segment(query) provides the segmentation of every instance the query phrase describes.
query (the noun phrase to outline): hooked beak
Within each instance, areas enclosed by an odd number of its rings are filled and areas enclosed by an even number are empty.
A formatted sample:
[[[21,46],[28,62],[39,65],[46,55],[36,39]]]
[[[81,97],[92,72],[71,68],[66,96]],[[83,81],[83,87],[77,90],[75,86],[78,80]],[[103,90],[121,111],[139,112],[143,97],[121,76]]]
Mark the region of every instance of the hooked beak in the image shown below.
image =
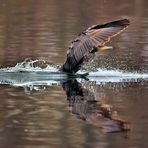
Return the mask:
[[[98,51],[102,52],[108,49],[113,49],[113,47],[111,46],[100,46],[99,48],[98,46]]]

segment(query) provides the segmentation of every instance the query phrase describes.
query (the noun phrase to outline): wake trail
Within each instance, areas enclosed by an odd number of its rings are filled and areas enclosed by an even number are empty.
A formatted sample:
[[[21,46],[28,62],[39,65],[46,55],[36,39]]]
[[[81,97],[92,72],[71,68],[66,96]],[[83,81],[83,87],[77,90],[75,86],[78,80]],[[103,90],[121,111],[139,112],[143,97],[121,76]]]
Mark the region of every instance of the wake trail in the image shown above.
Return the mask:
[[[34,85],[51,85],[54,83],[60,83],[67,80],[68,78],[67,74],[59,71],[58,67],[53,65],[48,64],[43,60],[25,60],[24,62],[18,63],[13,67],[9,67],[3,68],[0,69],[0,84],[8,84],[17,86]],[[148,79],[148,73],[128,72],[126,70],[126,72],[118,70],[110,70],[99,68],[95,70],[97,71],[79,71],[78,74],[81,74],[88,73],[88,75],[87,77],[89,81],[94,81],[98,84],[102,83],[115,82],[124,82],[135,81],[141,79],[145,81],[147,81]]]

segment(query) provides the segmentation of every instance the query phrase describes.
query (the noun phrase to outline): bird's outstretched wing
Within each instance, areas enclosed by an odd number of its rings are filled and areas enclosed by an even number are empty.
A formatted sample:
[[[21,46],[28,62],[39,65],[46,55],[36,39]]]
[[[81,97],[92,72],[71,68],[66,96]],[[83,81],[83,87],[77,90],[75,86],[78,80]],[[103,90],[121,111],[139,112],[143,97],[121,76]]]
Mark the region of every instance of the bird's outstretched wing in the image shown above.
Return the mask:
[[[94,50],[95,47],[102,46],[107,42],[110,41],[111,38],[115,36],[121,32],[126,28],[127,28],[129,24],[129,20],[127,19],[121,19],[123,20],[119,20],[104,24],[100,25],[95,25],[91,27],[90,27],[85,31],[79,34],[77,38],[74,40],[72,42],[67,52],[67,58],[62,68],[62,70],[66,72],[73,73],[77,72],[80,68],[82,64],[86,58],[89,59],[89,57],[93,57],[96,50]]]

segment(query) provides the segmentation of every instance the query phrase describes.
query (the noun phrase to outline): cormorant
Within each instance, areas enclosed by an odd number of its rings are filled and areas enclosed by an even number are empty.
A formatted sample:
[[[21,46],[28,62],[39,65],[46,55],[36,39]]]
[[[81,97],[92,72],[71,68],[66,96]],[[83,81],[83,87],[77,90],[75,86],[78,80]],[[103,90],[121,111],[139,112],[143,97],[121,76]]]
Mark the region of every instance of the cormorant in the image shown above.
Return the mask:
[[[67,57],[65,62],[61,68],[60,70],[67,73],[71,73],[73,74],[77,72],[80,69],[84,62],[88,62],[90,60],[94,58],[95,54],[99,49],[102,50],[106,49],[109,47],[105,46],[105,43],[109,42],[111,38],[115,36],[121,32],[126,28],[127,28],[130,23],[131,22],[127,19],[121,19],[123,20],[119,20],[103,24],[99,25],[99,24],[91,26],[85,31],[84,31],[77,36],[75,40],[72,41],[70,46],[67,52]]]

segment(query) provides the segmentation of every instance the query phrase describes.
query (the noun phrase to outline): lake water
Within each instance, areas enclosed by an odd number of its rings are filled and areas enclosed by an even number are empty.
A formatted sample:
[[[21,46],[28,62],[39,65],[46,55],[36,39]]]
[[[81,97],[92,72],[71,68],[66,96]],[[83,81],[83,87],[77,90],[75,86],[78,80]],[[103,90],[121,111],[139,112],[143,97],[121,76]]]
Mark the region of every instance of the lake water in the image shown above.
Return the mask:
[[[23,1],[15,0],[0,0],[0,85],[0,148],[97,148],[148,148],[147,140],[148,130],[148,110],[147,108],[148,100],[148,17],[147,0],[123,0],[116,0],[112,1],[102,0],[95,0],[91,1],[87,0],[77,0],[73,1],[67,0],[27,0]],[[51,71],[57,72],[56,67],[64,62],[67,50],[70,43],[81,31],[94,24],[112,21],[122,18],[130,18],[131,24],[124,32],[113,39],[108,45],[113,46],[113,49],[101,53],[93,65],[93,69],[97,70],[90,73],[87,79],[75,78],[68,79],[65,75],[59,75],[59,73],[51,73]]]

